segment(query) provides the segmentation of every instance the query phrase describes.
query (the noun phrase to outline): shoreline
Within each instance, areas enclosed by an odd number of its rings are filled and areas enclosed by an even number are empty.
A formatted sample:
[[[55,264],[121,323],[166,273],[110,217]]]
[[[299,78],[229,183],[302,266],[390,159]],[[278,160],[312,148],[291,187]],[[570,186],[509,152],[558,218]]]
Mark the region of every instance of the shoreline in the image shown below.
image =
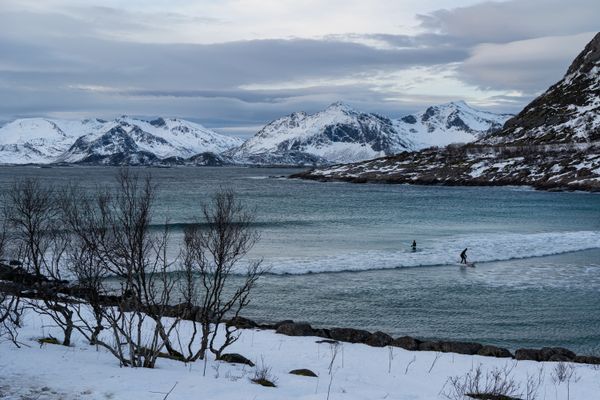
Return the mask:
[[[600,357],[592,355],[580,355],[564,347],[518,348],[513,352],[506,348],[493,345],[488,345],[477,342],[470,342],[447,340],[423,340],[410,336],[402,336],[395,338],[381,331],[372,332],[365,330],[345,327],[319,328],[313,328],[309,323],[290,320],[284,320],[272,324],[266,323],[260,324],[248,318],[240,317],[227,321],[227,324],[242,329],[251,329],[270,330],[282,335],[293,336],[322,338],[324,343],[334,342],[357,343],[363,344],[373,347],[385,347],[389,346],[402,348],[409,351],[431,351],[467,355],[474,355],[490,357],[543,362],[551,361],[558,362],[571,362],[583,364],[600,365]]]

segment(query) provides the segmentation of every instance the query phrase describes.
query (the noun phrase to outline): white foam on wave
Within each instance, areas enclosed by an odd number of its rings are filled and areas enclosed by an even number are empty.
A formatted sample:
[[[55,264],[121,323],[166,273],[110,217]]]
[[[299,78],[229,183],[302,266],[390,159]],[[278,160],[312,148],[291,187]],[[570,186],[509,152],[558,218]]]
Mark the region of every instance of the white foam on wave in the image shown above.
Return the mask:
[[[299,274],[323,272],[350,271],[426,266],[452,265],[458,263],[460,253],[464,248],[468,248],[469,261],[477,263],[546,256],[591,249],[600,248],[600,231],[578,231],[576,232],[551,232],[524,234],[483,234],[468,236],[461,236],[450,239],[440,238],[439,242],[431,243],[422,243],[418,251],[373,251],[351,252],[329,256],[281,258],[274,258],[265,260],[274,274]]]

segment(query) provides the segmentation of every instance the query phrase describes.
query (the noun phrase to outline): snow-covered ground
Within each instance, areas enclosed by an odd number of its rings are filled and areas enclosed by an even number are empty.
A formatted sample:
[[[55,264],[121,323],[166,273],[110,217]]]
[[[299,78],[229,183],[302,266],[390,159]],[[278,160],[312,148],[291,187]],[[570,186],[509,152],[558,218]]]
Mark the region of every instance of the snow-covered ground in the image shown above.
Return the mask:
[[[597,399],[600,391],[600,368],[574,363],[569,385],[557,382],[553,377],[558,363],[545,363],[431,352],[412,352],[393,347],[377,348],[359,344],[342,343],[332,363],[333,349],[331,344],[316,342],[320,338],[283,336],[270,331],[244,330],[238,342],[233,345],[228,352],[237,352],[254,361],[260,368],[263,364],[271,368],[271,374],[276,380],[277,388],[262,387],[249,381],[257,367],[251,367],[210,360],[203,377],[203,362],[186,364],[160,358],[156,369],[120,368],[116,360],[104,350],[90,346],[81,338],[76,336],[72,347],[53,345],[40,346],[35,339],[53,334],[60,337],[51,323],[30,312],[27,317],[19,338],[26,344],[19,349],[7,342],[0,343],[0,399],[123,399],[127,400],[146,399],[192,400],[205,399],[247,400],[292,399],[321,400],[332,399],[388,399],[421,400],[442,399],[450,389],[449,377],[463,376],[480,367],[484,374],[497,368],[504,369],[525,391],[527,378],[542,379],[536,399],[568,399],[581,400]],[[288,371],[305,367],[318,374],[318,378],[292,375]]]

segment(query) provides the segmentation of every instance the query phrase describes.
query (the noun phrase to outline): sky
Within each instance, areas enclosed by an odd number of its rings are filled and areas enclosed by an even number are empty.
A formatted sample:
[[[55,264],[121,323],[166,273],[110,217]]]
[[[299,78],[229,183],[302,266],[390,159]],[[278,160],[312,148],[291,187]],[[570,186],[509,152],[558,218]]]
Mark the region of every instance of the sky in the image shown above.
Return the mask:
[[[0,0],[0,122],[35,116],[62,118],[113,118],[123,114],[150,118],[158,116],[187,118],[227,134],[249,136],[269,121],[295,111],[315,112],[336,101],[343,101],[360,110],[398,117],[447,101],[464,100],[475,107],[500,112],[516,112],[562,76],[570,63],[599,29],[600,0],[519,0],[497,1],[463,0],[155,0]]]

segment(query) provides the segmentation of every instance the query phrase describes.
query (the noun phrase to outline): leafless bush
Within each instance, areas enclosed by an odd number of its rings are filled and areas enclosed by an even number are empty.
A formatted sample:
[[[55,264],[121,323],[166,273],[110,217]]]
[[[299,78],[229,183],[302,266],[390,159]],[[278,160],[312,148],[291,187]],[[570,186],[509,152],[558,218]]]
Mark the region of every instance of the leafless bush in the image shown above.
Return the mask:
[[[86,301],[94,316],[93,322],[85,317],[86,310],[77,309],[80,322],[76,328],[91,342],[107,348],[124,365],[153,368],[163,348],[173,353],[169,335],[176,328],[179,318],[165,324],[164,316],[168,314],[176,279],[171,270],[167,255],[169,236],[166,222],[162,233],[151,233],[153,207],[156,189],[150,176],[141,177],[126,170],[121,170],[117,177],[116,191],[112,194],[107,190],[99,189],[91,201],[77,195],[78,189],[71,190],[68,196],[63,198],[62,207],[65,218],[73,235],[69,267],[75,277]],[[106,287],[106,275],[114,276],[120,284],[120,289]],[[110,328],[111,341],[99,339],[99,333],[106,327]],[[112,291],[118,304],[107,304],[103,300]]]
[[[500,396],[513,397],[520,397],[520,385],[511,375],[512,371],[511,367],[500,368],[496,367],[490,371],[486,372],[483,371],[481,365],[476,368],[471,370],[463,376],[450,377],[447,382],[450,386],[441,394],[446,398],[452,400],[461,400],[469,398],[478,398],[485,394],[489,398],[503,398]]]
[[[29,178],[14,182],[11,188],[5,192],[3,200],[4,207],[3,212],[8,231],[7,241],[8,250],[13,258],[20,260],[23,266],[33,277],[34,282],[31,282],[39,300],[27,301],[27,306],[39,313],[50,317],[63,332],[62,345],[70,346],[73,329],[73,312],[70,307],[68,300],[59,294],[60,287],[65,285],[62,274],[62,268],[69,241],[68,235],[65,231],[60,216],[56,193],[52,188],[42,185],[39,180]]]
[[[242,258],[246,256],[259,237],[252,227],[254,216],[230,191],[219,191],[211,204],[203,207],[203,222],[185,231],[183,247],[180,251],[183,271],[174,273],[173,268],[179,261],[168,258],[168,247],[171,243],[168,220],[158,232],[153,223],[153,208],[157,189],[149,176],[142,177],[127,170],[121,170],[118,175],[116,188],[99,188],[91,194],[75,186],[56,191],[31,178],[17,182],[5,193],[3,214],[9,234],[6,241],[13,257],[20,260],[27,273],[25,287],[34,291],[34,299],[27,303],[39,313],[50,317],[64,332],[62,344],[70,345],[72,332],[76,330],[92,344],[106,348],[124,366],[153,368],[159,355],[184,361],[205,358],[207,349],[219,358],[224,349],[239,339],[235,324],[224,324],[226,317],[238,317],[241,310],[249,304],[249,295],[257,280],[265,271],[260,261],[251,263],[239,278],[232,279]],[[16,321],[19,300],[2,295],[0,306],[0,323]],[[178,326],[183,318],[193,320],[193,335],[182,344]],[[4,236],[0,235],[0,251],[4,243]],[[224,332],[223,340],[217,339],[218,332]],[[174,305],[183,298],[184,304]]]
[[[186,229],[182,254],[183,280],[181,287],[182,296],[188,308],[188,312],[193,315],[193,332],[185,350],[187,360],[205,359],[207,349],[211,351],[218,359],[224,350],[238,339],[237,329],[234,324],[223,324],[225,317],[236,318],[250,302],[249,296],[257,280],[266,272],[260,260],[252,262],[248,265],[238,283],[232,282],[232,276],[241,260],[246,256],[259,238],[258,233],[251,227],[254,220],[254,213],[250,211],[238,200],[231,190],[222,190],[214,195],[211,204],[204,206],[202,224],[198,223]],[[224,340],[217,345],[217,336],[220,329],[224,331]],[[198,335],[200,336],[200,346],[195,348],[194,344]]]
[[[576,372],[575,367],[571,364],[564,362],[559,362],[554,368],[551,373],[551,378],[554,384],[558,385],[566,383],[567,391],[567,400],[571,399],[570,398],[570,386],[571,382],[576,382],[580,379]]]
[[[261,364],[256,366],[253,376],[249,379],[253,382],[261,385],[271,387],[276,387],[277,379],[272,372],[272,368],[265,364],[264,360],[261,356]]]

